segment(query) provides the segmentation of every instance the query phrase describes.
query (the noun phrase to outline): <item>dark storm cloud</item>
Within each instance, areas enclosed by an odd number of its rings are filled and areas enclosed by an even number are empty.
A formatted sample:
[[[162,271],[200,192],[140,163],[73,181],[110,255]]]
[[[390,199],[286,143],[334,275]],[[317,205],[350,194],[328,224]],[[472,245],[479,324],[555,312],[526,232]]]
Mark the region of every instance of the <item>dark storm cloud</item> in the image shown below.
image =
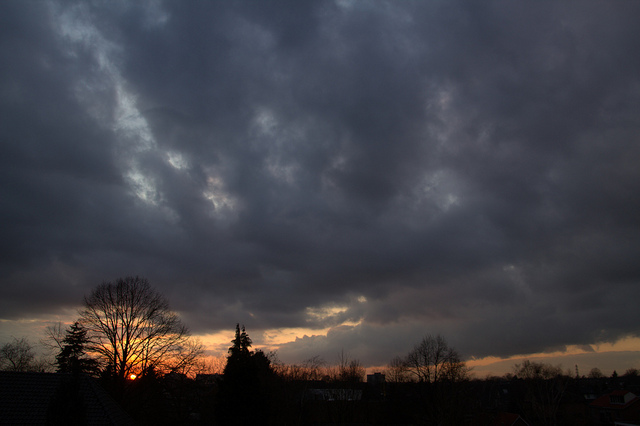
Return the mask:
[[[14,319],[44,315],[79,303],[83,294],[100,281],[128,274],[144,274],[167,295],[196,333],[209,333],[244,321],[250,330],[296,327],[316,329],[334,327],[327,336],[304,337],[281,348],[281,356],[293,358],[346,348],[368,362],[386,363],[393,348],[407,351],[424,333],[443,333],[467,356],[510,355],[606,341],[637,333],[638,257],[640,194],[638,122],[640,107],[639,6],[632,2],[570,4],[491,2],[372,3],[368,2],[146,2],[132,3],[2,3],[1,108],[2,283],[0,317]]]

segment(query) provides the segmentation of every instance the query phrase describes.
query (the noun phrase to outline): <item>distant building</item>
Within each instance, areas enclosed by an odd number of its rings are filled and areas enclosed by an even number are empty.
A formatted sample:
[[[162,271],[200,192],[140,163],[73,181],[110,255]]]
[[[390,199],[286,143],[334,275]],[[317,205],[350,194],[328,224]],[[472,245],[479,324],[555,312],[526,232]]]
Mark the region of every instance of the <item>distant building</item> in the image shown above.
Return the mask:
[[[381,385],[385,383],[385,375],[381,373],[377,372],[376,373],[367,375],[367,383],[374,386]]]

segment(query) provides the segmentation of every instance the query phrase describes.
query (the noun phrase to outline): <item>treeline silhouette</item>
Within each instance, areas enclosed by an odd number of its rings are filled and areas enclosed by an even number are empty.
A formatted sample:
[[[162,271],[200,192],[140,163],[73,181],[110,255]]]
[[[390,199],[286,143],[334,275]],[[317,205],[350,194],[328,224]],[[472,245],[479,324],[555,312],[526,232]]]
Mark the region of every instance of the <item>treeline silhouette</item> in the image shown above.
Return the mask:
[[[332,425],[577,425],[640,424],[640,378],[637,370],[631,369],[619,376],[606,377],[595,367],[586,377],[564,371],[558,366],[528,361],[515,365],[513,372],[502,377],[474,378],[456,350],[440,335],[427,335],[404,356],[392,359],[384,371],[367,376],[361,363],[342,351],[332,366],[317,355],[299,364],[283,364],[275,354],[253,349],[251,339],[244,326],[238,323],[222,371],[206,370],[201,344],[191,338],[187,329],[170,309],[167,300],[153,289],[145,278],[127,277],[99,285],[86,299],[78,320],[65,330],[57,327],[48,329],[48,343],[55,351],[55,371],[73,377],[94,377],[139,425],[250,425]],[[44,371],[47,365],[34,357],[33,349],[25,339],[16,339],[0,347],[0,369],[10,371]],[[57,394],[54,403],[64,408],[62,412],[72,424],[80,424],[76,419],[83,419],[81,395],[72,385],[81,381],[73,381]]]

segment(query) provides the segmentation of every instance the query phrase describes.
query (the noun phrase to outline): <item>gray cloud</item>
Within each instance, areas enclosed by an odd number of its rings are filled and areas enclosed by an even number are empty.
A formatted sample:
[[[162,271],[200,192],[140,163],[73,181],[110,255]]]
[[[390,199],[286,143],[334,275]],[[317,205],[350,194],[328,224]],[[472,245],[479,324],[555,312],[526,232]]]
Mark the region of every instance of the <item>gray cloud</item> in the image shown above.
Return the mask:
[[[381,363],[409,349],[424,333],[444,333],[466,356],[504,356],[609,341],[637,333],[638,265],[640,192],[638,126],[640,104],[638,4],[630,2],[588,2],[584,5],[452,2],[409,3],[359,2],[181,3],[149,2],[114,5],[96,2],[2,3],[1,23],[0,182],[2,237],[0,244],[0,319],[16,319],[52,315],[75,306],[96,283],[128,274],[146,275],[172,302],[195,333],[211,333],[244,321],[259,342],[264,330],[294,327],[333,330],[326,336],[303,337],[280,348],[281,357],[292,360],[347,350],[369,363]],[[336,307],[332,315],[309,314]]]

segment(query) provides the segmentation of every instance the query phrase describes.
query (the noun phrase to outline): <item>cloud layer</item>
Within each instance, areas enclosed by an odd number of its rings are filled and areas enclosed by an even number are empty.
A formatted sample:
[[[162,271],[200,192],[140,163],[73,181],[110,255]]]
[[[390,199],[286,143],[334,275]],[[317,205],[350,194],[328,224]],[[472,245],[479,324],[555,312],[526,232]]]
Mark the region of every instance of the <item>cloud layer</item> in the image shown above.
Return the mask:
[[[467,356],[508,356],[614,340],[639,333],[640,177],[640,3],[618,1],[574,4],[455,1],[418,3],[337,1],[305,2],[1,2],[0,6],[0,227],[0,319],[40,318],[74,308],[95,284],[129,274],[145,275],[166,296],[196,334],[214,333],[244,322],[255,341],[268,340],[269,331],[296,328],[310,332],[280,347],[281,357],[291,360],[348,350],[368,363],[386,363],[393,355],[405,353],[426,333],[442,333]]]

